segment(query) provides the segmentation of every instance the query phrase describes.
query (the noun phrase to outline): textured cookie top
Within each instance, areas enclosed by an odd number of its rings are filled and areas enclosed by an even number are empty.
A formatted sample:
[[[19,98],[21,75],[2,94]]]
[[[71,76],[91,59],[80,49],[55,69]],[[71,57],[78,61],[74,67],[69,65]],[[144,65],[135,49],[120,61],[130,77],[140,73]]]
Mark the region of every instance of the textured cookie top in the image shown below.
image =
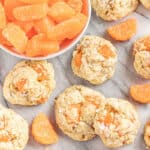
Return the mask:
[[[150,79],[150,52],[148,51],[139,51],[141,52],[137,52],[135,55],[134,63],[134,67],[137,73],[143,77],[147,79]]]
[[[91,0],[92,7],[93,7],[96,12],[97,16],[98,16],[104,19],[105,20],[110,21],[119,19],[126,16],[130,13],[135,10],[138,5],[138,0]]]
[[[137,52],[142,51],[149,51],[150,53],[150,36],[146,36],[146,37],[141,38],[136,41],[133,46],[133,54],[134,56]]]
[[[148,146],[147,150],[148,149],[150,148],[150,121],[148,121],[145,126],[144,135],[144,140],[146,144]]]
[[[143,5],[145,8],[150,9],[150,0],[140,0],[140,1]]]
[[[0,105],[0,149],[3,150],[23,150],[28,140],[28,125],[26,121],[20,116],[11,110],[5,108]]]
[[[104,96],[97,92],[91,89],[87,88],[83,86],[72,86],[64,91],[56,100],[55,110],[56,120],[57,123],[61,130],[66,134],[72,138],[79,141],[85,141],[90,139],[94,137],[95,135],[93,127],[92,128],[94,118],[96,113],[96,111],[99,107],[104,99]]]
[[[96,36],[84,36],[81,40],[73,54],[72,65],[73,72],[78,76],[87,80],[91,83],[94,84],[98,84],[102,83],[108,79],[111,78],[114,73],[115,69],[115,65],[117,61],[117,55],[115,47],[108,41],[100,37]]]
[[[35,105],[46,102],[55,86],[54,76],[54,72],[53,67],[51,64],[46,61],[23,61],[19,63],[13,68],[13,69],[7,76],[5,80],[3,89],[4,97],[10,102],[14,104],[27,105]]]
[[[96,133],[100,136],[105,145],[112,148],[119,147],[123,145],[133,143],[134,140],[140,125],[138,118],[137,112],[136,112],[134,107],[128,102],[123,100],[111,98],[105,101],[105,103],[102,103],[102,104],[97,113],[94,124],[95,129]]]

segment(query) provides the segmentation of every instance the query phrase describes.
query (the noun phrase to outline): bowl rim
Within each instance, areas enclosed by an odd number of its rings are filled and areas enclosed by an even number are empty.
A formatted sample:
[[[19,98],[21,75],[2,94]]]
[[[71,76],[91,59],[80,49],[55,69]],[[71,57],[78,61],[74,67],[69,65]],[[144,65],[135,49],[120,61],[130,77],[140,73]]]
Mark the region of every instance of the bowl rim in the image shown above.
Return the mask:
[[[81,33],[77,36],[77,38],[73,40],[71,44],[67,47],[64,48],[58,52],[57,52],[53,54],[47,55],[49,56],[39,57],[29,57],[21,55],[11,51],[7,48],[4,46],[0,44],[0,49],[1,49],[7,53],[18,58],[28,60],[42,60],[51,59],[61,55],[65,53],[70,50],[71,50],[72,47],[78,43],[81,38],[84,34],[88,27],[90,21],[91,15],[91,4],[90,0],[87,0],[88,8],[88,19],[86,24],[84,28]]]

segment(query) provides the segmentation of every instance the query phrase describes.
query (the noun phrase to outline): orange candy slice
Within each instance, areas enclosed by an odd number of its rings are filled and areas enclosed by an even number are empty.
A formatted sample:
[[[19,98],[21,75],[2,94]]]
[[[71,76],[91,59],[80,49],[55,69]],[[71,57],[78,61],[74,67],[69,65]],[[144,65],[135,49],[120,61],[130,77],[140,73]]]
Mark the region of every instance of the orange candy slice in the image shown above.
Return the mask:
[[[29,32],[32,28],[34,24],[33,22],[29,21],[24,22],[22,21],[14,21],[14,23],[22,28],[25,32],[25,33]]]
[[[80,13],[82,9],[83,4],[82,0],[68,0],[67,2],[69,6],[73,8],[77,13]]]
[[[136,20],[134,19],[129,19],[123,22],[113,26],[109,28],[108,27],[108,31],[107,29],[109,35],[114,39],[118,41],[124,41],[128,40],[134,36],[136,32],[137,25],[136,24]]]
[[[5,46],[12,46],[10,42],[9,42],[4,38],[2,34],[2,30],[0,28],[0,44],[3,44]]]
[[[86,23],[87,17],[85,15],[81,14],[78,15],[72,18],[62,22],[49,30],[48,35],[47,35],[50,40],[53,40],[62,41],[67,38],[69,39],[73,39],[74,38],[81,32],[84,27]]]
[[[33,121],[32,126],[32,134],[35,140],[41,144],[53,144],[58,142],[58,136],[56,132],[55,133],[54,129],[52,125],[45,114],[41,113],[37,115]]]
[[[6,18],[4,8],[2,4],[0,2],[0,29],[3,29],[6,25]]]
[[[49,0],[48,4],[51,6],[57,2],[61,2],[66,0]]]
[[[49,29],[55,25],[56,24],[52,21],[54,20],[52,20],[48,17],[46,17],[40,20],[35,21],[34,25],[35,29],[38,33],[43,33],[47,34]]]
[[[41,34],[37,35],[33,36],[33,37],[28,43],[26,49],[26,55],[30,57],[42,56],[46,56],[46,55],[54,53],[58,51],[59,49],[59,43],[56,41],[51,41],[46,38],[43,34]]]
[[[7,40],[17,49],[14,50],[18,53],[24,53],[25,48],[28,40],[26,36],[24,31],[18,26],[13,23],[9,23],[6,27],[2,32],[3,37]]]
[[[52,7],[50,7],[48,14],[50,17],[58,23],[71,18],[71,17],[75,15],[75,13],[74,9],[72,9],[69,5],[64,2],[59,2],[55,3]]]
[[[82,52],[80,51],[79,50],[75,56],[74,61],[74,62],[77,67],[80,67],[82,63]]]
[[[5,0],[4,3],[5,12],[8,20],[11,21],[15,20],[15,19],[13,15],[13,9],[20,6],[25,5],[23,3],[18,0]]]
[[[46,17],[48,10],[48,5],[45,3],[41,3],[43,4],[38,4],[23,6],[14,8],[13,10],[13,14],[16,19],[22,21],[31,21],[39,19]]]
[[[130,91],[130,93],[133,99],[138,102],[143,103],[150,103],[150,84],[145,84],[141,85],[135,85],[131,86]]]
[[[19,0],[22,2],[29,4],[35,4],[42,3],[46,3],[50,0]]]
[[[98,52],[106,58],[115,57],[115,55],[113,51],[106,45],[101,46],[98,50]]]

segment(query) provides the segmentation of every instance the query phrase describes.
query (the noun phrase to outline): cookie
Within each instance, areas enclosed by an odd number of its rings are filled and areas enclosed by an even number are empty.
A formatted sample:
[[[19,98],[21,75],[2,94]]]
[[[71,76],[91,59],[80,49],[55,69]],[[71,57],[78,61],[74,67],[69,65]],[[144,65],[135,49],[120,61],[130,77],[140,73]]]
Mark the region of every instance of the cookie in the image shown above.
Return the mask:
[[[51,64],[46,61],[23,61],[16,64],[16,65],[8,75],[6,76],[3,87],[3,94],[6,100],[13,104],[24,105],[37,105],[46,102],[49,98],[51,94],[51,93],[55,87],[54,72],[52,64]]]
[[[137,73],[146,79],[150,79],[150,36],[145,36],[147,37],[141,38],[134,43],[133,50],[133,54],[135,58],[134,59],[134,67]]]
[[[144,133],[144,140],[146,145],[150,148],[150,122],[147,122],[145,126]]]
[[[23,150],[27,143],[29,137],[29,133],[28,124],[23,118],[10,109],[7,109],[0,105],[0,122],[1,120],[0,127],[0,150]]]
[[[110,98],[105,100],[105,103],[103,103],[97,112],[95,119],[94,126],[96,134],[98,134],[105,145],[110,148],[116,148],[124,145],[133,143],[137,134],[140,124],[138,118],[137,112],[136,112],[134,107],[128,102],[120,99],[119,99]]]
[[[138,4],[138,0],[91,0],[91,2],[92,6],[95,11],[97,15],[98,16],[107,21],[111,21],[120,19],[126,16],[132,12],[137,8]]]
[[[108,41],[100,37],[96,36],[84,36],[81,40],[80,42],[73,53],[72,64],[72,69],[75,75],[79,76],[79,77],[84,79],[88,81],[93,84],[100,84],[104,82],[112,77],[115,71],[115,66],[117,61],[117,57],[116,48]]]
[[[89,140],[96,136],[93,127],[94,118],[97,110],[101,104],[104,99],[104,96],[98,92],[95,91],[86,87],[78,85],[76,85],[66,89],[56,100],[55,105],[55,112],[56,122],[61,130],[67,135],[71,138],[78,141],[84,141]]]
[[[144,7],[150,10],[150,1],[148,0],[140,0],[140,1]]]

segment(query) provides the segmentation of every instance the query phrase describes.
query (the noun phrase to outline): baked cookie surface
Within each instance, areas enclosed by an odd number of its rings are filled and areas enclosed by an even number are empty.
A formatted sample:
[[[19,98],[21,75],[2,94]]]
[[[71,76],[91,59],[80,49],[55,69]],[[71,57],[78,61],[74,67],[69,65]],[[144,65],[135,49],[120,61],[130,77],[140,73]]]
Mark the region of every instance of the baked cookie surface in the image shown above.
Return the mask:
[[[91,2],[92,6],[95,11],[97,15],[98,16],[107,21],[110,21],[117,20],[126,16],[132,12],[137,8],[138,4],[138,0],[91,0]]]
[[[148,37],[141,38],[134,43],[133,50],[133,54],[135,58],[134,61],[134,67],[137,73],[146,79],[150,79],[150,36],[146,36]]]
[[[28,124],[23,118],[10,109],[7,109],[0,105],[0,122],[1,120],[0,127],[0,150],[23,150],[25,146],[27,143],[29,137],[29,133]]]
[[[98,92],[83,86],[77,85],[71,87],[66,89],[56,100],[55,107],[55,112],[56,122],[61,130],[67,135],[73,139],[79,141],[84,141],[92,139],[94,136],[95,138],[95,132],[92,126],[94,121],[94,116],[95,118],[96,111],[99,107],[104,99],[104,96],[102,95]]]
[[[46,61],[22,61],[15,65],[15,67],[10,72],[5,79],[3,87],[3,93],[6,100],[13,104],[26,105],[37,105],[46,102],[49,98],[51,93],[55,87],[54,72],[52,64],[51,64]]]
[[[149,147],[146,149],[149,149],[150,147],[150,122],[147,122],[145,126],[144,133],[144,138],[145,144]]]
[[[104,82],[112,77],[115,71],[115,67],[117,60],[117,55],[115,47],[108,41],[100,37],[96,36],[84,36],[78,45],[73,53],[72,64],[72,69],[75,75],[76,75],[88,81],[93,84],[100,84]]]
[[[140,1],[143,5],[144,7],[150,10],[150,1],[148,0],[140,0]]]
[[[97,113],[95,119],[94,126],[96,134],[98,134],[103,142],[106,146],[112,148],[116,148],[124,145],[133,143],[138,131],[140,124],[138,118],[137,112],[136,112],[134,107],[128,102],[124,100],[109,98],[108,100],[107,98],[104,104],[103,102]]]

